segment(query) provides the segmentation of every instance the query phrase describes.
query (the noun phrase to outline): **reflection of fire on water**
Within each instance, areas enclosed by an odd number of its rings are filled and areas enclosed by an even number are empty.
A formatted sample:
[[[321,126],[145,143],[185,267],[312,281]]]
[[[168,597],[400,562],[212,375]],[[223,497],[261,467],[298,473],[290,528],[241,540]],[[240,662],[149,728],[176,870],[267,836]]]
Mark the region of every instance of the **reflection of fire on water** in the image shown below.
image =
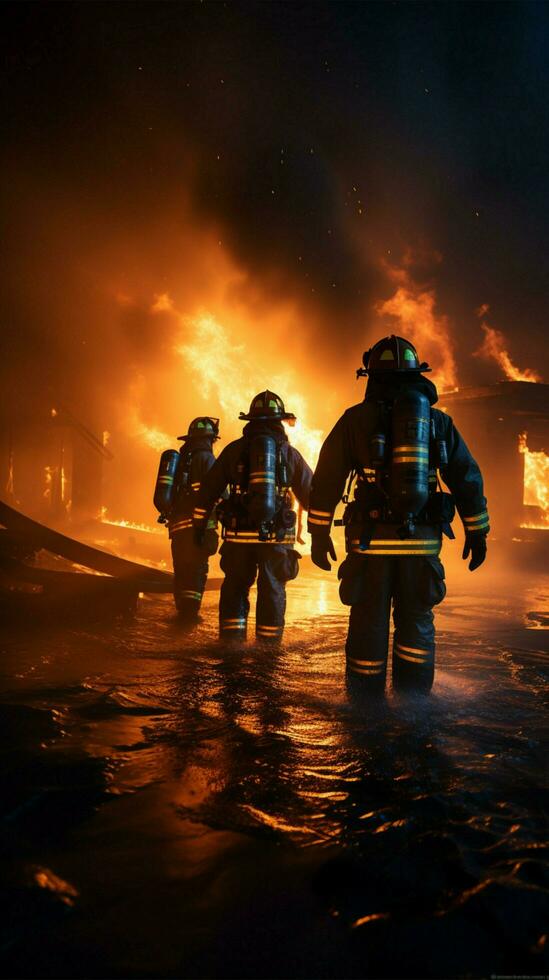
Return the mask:
[[[541,522],[525,522],[520,526],[530,528],[549,528],[549,456],[542,451],[533,452],[528,449],[527,442],[527,433],[523,433],[519,438],[519,450],[524,456],[524,504],[528,506],[536,506],[541,514]]]

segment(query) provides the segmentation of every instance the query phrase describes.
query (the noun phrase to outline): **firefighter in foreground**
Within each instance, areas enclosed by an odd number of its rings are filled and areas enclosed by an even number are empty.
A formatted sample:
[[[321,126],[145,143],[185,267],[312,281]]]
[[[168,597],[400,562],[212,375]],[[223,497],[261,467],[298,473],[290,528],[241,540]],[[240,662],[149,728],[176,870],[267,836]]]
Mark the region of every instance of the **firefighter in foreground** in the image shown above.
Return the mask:
[[[312,561],[320,568],[330,570],[329,558],[336,559],[330,532],[334,511],[348,481],[344,517],[347,556],[339,569],[341,602],[351,607],[346,650],[348,676],[361,687],[378,690],[384,687],[387,668],[390,608],[393,603],[394,637],[392,667],[393,686],[430,690],[433,681],[435,654],[434,608],[446,595],[443,566],[439,558],[443,534],[453,539],[451,525],[456,506],[465,528],[464,560],[468,558],[471,572],[484,562],[489,523],[480,470],[448,414],[433,408],[438,398],[434,384],[423,375],[430,368],[420,361],[412,343],[393,335],[377,342],[365,355],[357,376],[369,376],[365,400],[344,413],[324,442],[313,479],[308,524],[312,539]],[[353,500],[349,499],[353,476],[356,482]],[[451,493],[442,492],[438,473]]]
[[[174,599],[180,618],[191,623],[197,620],[208,573],[208,558],[217,551],[218,541],[215,516],[209,512],[202,543],[198,548],[194,542],[192,528],[192,514],[202,478],[214,464],[213,442],[219,438],[219,419],[200,416],[191,422],[187,434],[177,438],[184,443],[180,450],[166,450],[161,457],[154,497],[154,505],[160,512],[159,523],[167,523],[170,537],[174,571]]]
[[[261,641],[279,641],[283,633],[286,602],[286,582],[297,577],[299,553],[294,549],[296,533],[296,515],[292,507],[294,493],[303,508],[308,508],[312,471],[298,451],[290,445],[282,421],[295,422],[295,416],[287,412],[279,396],[267,390],[253,398],[248,414],[240,413],[240,418],[247,421],[241,438],[227,445],[203,480],[194,512],[195,540],[199,546],[206,531],[208,516],[228,486],[229,495],[220,508],[224,542],[221,548],[221,568],[225,575],[220,597],[220,636],[226,638],[245,638],[249,608],[249,591],[257,575],[258,579],[256,618],[256,635]]]

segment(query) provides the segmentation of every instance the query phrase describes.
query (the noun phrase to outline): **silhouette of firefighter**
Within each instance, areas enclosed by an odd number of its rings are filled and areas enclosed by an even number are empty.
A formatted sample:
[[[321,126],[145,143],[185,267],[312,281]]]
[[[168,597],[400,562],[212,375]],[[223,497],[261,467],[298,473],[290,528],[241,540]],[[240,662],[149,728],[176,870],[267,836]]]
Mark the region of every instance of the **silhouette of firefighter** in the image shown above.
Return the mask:
[[[241,638],[245,636],[250,605],[249,591],[257,576],[256,634],[260,640],[279,641],[283,634],[286,603],[286,583],[297,576],[299,555],[294,548],[296,536],[296,515],[293,509],[294,495],[303,508],[308,508],[312,471],[299,452],[290,445],[283,424],[284,420],[295,423],[295,415],[287,412],[280,397],[267,389],[253,398],[248,414],[240,413],[240,418],[247,421],[242,437],[226,446],[203,480],[194,512],[195,539],[199,544],[203,539],[209,514],[228,486],[230,493],[219,509],[222,526],[221,568],[225,575],[220,597],[220,635],[225,638]]]
[[[174,599],[180,618],[190,622],[197,620],[209,569],[208,557],[216,553],[218,545],[217,522],[214,512],[208,512],[202,544],[198,548],[194,541],[192,527],[192,516],[201,481],[214,463],[213,442],[219,438],[219,418],[199,417],[191,421],[187,434],[177,438],[184,443],[180,450],[166,450],[161,457],[153,503],[160,512],[159,522],[167,524],[170,537],[174,571]]]
[[[439,398],[434,384],[423,375],[431,368],[420,361],[413,345],[403,338],[391,336],[378,341],[363,357],[363,366],[356,375],[369,377],[364,401],[346,411],[325,440],[313,479],[308,524],[312,539],[312,560],[318,567],[330,570],[329,558],[336,559],[330,532],[334,511],[346,487],[344,520],[347,555],[339,570],[341,602],[351,607],[346,649],[348,677],[355,686],[383,690],[387,669],[390,609],[393,605],[394,635],[392,673],[394,687],[431,688],[434,674],[435,640],[433,609],[446,594],[444,569],[439,558],[443,534],[453,539],[452,523],[456,506],[465,528],[464,560],[470,556],[469,569],[476,569],[484,562],[489,523],[480,470],[449,415],[432,407]],[[442,491],[439,476],[451,493]]]

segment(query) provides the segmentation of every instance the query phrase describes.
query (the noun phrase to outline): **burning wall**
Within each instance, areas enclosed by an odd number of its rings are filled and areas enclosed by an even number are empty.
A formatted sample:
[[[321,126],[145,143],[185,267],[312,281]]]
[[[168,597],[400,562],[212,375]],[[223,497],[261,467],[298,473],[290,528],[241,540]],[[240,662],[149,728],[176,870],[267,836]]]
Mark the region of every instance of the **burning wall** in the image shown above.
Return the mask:
[[[493,385],[474,388],[465,388],[443,395],[444,406],[453,417],[465,440],[469,443],[484,474],[492,526],[496,537],[511,538],[520,526],[540,529],[549,527],[548,491],[549,459],[545,451],[549,446],[549,385],[522,381],[507,381]]]

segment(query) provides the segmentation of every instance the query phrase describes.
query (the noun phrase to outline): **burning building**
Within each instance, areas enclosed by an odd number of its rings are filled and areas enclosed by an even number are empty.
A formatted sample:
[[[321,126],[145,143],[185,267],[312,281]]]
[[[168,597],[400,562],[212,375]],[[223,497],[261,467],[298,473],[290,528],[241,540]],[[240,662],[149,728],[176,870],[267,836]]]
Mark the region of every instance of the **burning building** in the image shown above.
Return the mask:
[[[520,380],[511,380],[478,387],[465,387],[441,394],[441,407],[452,416],[464,438],[474,449],[474,453],[484,474],[494,536],[500,539],[508,539],[517,535],[518,528],[527,528],[540,534],[549,529],[549,489],[548,484],[549,452],[549,384]]]
[[[2,447],[3,487],[2,497],[9,503],[49,524],[60,525],[70,517],[72,521],[83,522],[100,517],[102,505],[103,464],[114,457],[107,447],[106,433],[99,437],[66,407],[59,404],[36,414],[32,419],[14,420],[9,428],[7,437]]]

